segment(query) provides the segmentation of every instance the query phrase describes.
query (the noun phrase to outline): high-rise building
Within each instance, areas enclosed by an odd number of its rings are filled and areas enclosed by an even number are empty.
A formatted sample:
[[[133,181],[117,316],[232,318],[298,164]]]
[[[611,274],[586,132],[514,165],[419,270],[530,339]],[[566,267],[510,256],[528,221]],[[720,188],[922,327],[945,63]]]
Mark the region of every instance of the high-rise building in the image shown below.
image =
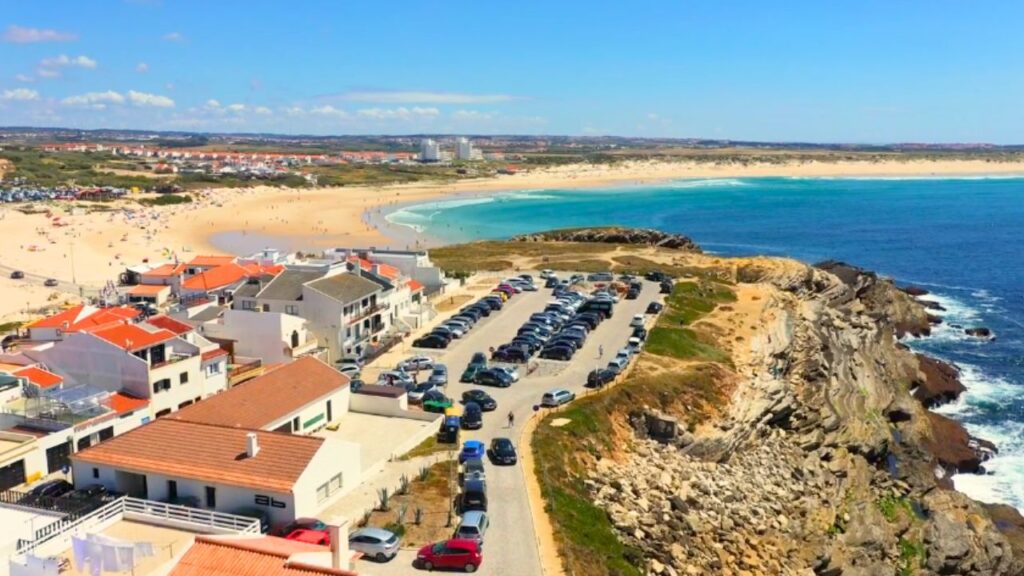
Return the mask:
[[[440,145],[432,139],[427,138],[420,141],[420,160],[424,162],[438,162],[441,158]]]
[[[459,137],[456,142],[456,160],[473,160],[473,147],[471,142],[466,137]]]

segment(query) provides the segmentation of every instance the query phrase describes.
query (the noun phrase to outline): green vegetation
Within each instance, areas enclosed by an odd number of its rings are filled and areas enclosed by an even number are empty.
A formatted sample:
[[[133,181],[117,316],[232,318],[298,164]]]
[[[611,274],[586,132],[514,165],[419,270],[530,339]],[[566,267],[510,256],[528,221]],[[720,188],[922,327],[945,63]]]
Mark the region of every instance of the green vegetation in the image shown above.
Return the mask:
[[[926,549],[922,542],[915,540],[901,537],[898,544],[900,552],[900,561],[896,571],[899,576],[912,576],[917,572],[917,568],[923,566],[926,556]]]
[[[657,324],[650,332],[645,349],[652,354],[683,359],[698,359],[726,363],[730,362],[728,355],[720,350],[688,326],[704,315],[712,311],[719,303],[735,302],[735,294],[726,286],[714,282],[701,281],[697,282],[679,282],[674,285],[672,293],[666,299],[666,309],[659,319]]]
[[[413,458],[457,449],[456,445],[450,444],[438,443],[436,435],[431,435],[418,445],[402,456],[399,460],[408,460]]]
[[[890,523],[898,520],[902,511],[908,518],[912,519],[917,518],[915,514],[909,500],[903,497],[890,496],[881,497],[876,503],[884,518]]]
[[[148,206],[160,206],[184,204],[193,202],[192,196],[187,194],[165,194],[152,198],[139,198],[137,201],[141,204]]]
[[[24,322],[17,321],[12,322],[7,322],[0,324],[0,334],[5,334],[12,331],[19,329]]]
[[[542,261],[544,267],[554,268],[554,264],[564,261],[574,266],[578,266],[581,256],[604,253],[614,248],[614,245],[598,243],[480,241],[436,248],[431,249],[431,259],[445,271],[451,273],[504,270],[513,268],[513,258],[534,258]],[[607,270],[609,266],[605,261],[602,270]],[[571,269],[581,270],[577,267]]]
[[[31,149],[13,149],[0,151],[0,159],[8,160],[15,167],[12,172],[5,174],[5,178],[24,178],[28,184],[43,187],[55,187],[65,185],[92,186],[110,186],[122,188],[151,188],[165,182],[144,176],[119,175],[103,172],[101,168],[102,163],[114,159],[111,154],[95,152],[70,152],[48,153]]]

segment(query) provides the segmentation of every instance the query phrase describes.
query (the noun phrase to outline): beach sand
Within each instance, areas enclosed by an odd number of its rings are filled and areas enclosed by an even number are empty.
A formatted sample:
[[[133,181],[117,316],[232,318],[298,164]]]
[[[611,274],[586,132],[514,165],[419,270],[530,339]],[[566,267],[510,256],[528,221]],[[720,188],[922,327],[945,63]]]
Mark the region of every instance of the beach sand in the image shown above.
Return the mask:
[[[41,278],[54,278],[94,289],[116,279],[126,266],[148,260],[190,259],[193,255],[225,252],[231,246],[252,251],[267,245],[288,250],[337,246],[415,248],[419,239],[411,229],[383,225],[383,215],[396,206],[440,198],[521,189],[570,188],[642,184],[671,179],[781,176],[832,177],[916,177],[974,175],[1024,175],[1024,163],[973,161],[815,162],[739,165],[683,162],[634,161],[613,165],[570,165],[455,183],[413,184],[378,187],[345,187],[298,190],[262,186],[246,189],[215,189],[198,194],[196,203],[152,208],[125,203],[108,205],[132,210],[66,214],[67,204],[54,204],[51,215],[19,213],[14,205],[0,207],[0,226],[8,246],[0,258],[0,320],[25,319],[25,308],[74,300],[75,294],[61,294],[41,287]],[[13,281],[6,278],[15,268],[32,276],[24,281]],[[62,226],[53,225],[52,217],[59,217]]]

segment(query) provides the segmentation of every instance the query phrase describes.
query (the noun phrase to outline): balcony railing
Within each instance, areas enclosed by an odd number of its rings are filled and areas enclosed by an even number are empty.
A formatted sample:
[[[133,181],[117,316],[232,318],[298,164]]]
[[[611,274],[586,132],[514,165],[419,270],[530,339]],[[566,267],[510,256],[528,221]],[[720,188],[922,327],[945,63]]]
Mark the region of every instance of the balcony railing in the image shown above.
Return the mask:
[[[379,303],[362,310],[356,315],[349,319],[347,323],[350,325],[362,320],[372,315],[390,308],[390,305],[385,303]]]
[[[150,369],[156,369],[173,364],[186,360],[195,356],[195,354],[185,353],[171,353],[165,361],[151,364]]]

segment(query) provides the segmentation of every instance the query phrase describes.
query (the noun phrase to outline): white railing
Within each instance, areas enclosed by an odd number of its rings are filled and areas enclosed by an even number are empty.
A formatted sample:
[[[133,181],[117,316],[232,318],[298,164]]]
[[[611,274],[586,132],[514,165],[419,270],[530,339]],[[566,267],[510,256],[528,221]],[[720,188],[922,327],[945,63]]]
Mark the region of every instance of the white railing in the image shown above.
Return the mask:
[[[31,541],[19,541],[15,553],[20,555],[32,552],[40,546],[60,539],[69,540],[71,534],[97,527],[109,521],[115,522],[124,519],[161,524],[167,524],[202,533],[240,533],[261,534],[261,520],[248,517],[151,501],[129,497],[122,497],[86,515],[72,520],[61,520],[46,527],[46,535]],[[70,546],[70,542],[66,542],[65,547]]]

